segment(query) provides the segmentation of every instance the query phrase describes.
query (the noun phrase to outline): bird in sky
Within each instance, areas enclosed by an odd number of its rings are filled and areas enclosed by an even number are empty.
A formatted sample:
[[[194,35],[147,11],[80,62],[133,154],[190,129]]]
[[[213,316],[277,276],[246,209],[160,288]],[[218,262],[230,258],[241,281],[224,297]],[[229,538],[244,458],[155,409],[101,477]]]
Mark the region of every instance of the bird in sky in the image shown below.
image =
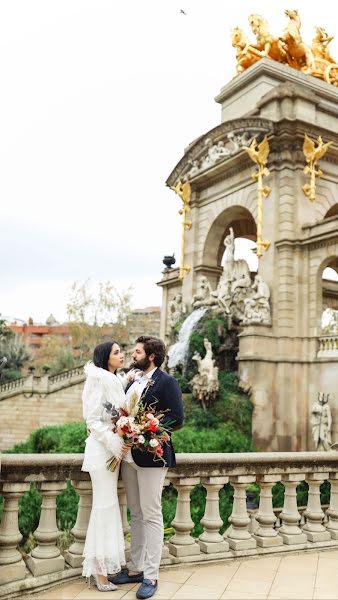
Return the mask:
[[[181,13],[185,15],[187,15],[187,13],[182,9],[180,9],[180,13]]]

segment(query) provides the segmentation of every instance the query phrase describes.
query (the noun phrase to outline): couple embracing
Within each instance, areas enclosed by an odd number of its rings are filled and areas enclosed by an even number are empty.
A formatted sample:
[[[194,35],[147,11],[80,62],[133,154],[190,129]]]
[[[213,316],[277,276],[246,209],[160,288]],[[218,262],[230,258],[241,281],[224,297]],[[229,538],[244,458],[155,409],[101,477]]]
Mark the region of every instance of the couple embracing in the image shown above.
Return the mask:
[[[83,394],[83,414],[90,434],[87,439],[82,470],[89,472],[92,481],[93,503],[84,549],[83,576],[88,577],[93,576],[99,591],[113,591],[118,584],[141,583],[136,593],[137,598],[149,598],[156,592],[163,541],[163,520],[161,504],[162,489],[168,468],[175,467],[175,453],[170,439],[164,443],[162,459],[158,460],[155,454],[126,444],[121,430],[113,426],[107,406],[112,405],[117,409],[123,410],[130,398],[136,394],[144,406],[164,414],[161,424],[169,423],[172,430],[181,426],[183,422],[183,408],[181,391],[176,379],[159,369],[165,358],[165,346],[161,339],[142,335],[136,341],[136,346],[132,354],[133,368],[125,386],[123,378],[118,374],[118,369],[122,368],[124,360],[119,344],[115,342],[102,343],[95,348],[92,362],[86,364],[85,371],[87,376]],[[106,463],[113,457],[121,461],[121,474],[126,492],[131,521],[130,568],[121,570],[121,565],[125,565],[124,539],[117,492],[118,468],[113,472],[107,469]]]

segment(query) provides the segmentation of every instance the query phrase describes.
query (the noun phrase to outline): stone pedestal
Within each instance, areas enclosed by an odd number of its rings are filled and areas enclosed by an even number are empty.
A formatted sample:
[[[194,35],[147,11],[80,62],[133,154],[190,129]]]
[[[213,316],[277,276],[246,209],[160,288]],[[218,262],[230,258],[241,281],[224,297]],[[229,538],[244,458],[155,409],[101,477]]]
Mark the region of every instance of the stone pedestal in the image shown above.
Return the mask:
[[[227,540],[231,549],[236,550],[246,550],[256,548],[257,543],[251,534],[248,529],[250,522],[246,506],[246,489],[248,485],[255,482],[255,476],[230,476],[230,482],[234,489],[234,495],[233,510],[230,518],[229,519],[231,526],[227,531]]]

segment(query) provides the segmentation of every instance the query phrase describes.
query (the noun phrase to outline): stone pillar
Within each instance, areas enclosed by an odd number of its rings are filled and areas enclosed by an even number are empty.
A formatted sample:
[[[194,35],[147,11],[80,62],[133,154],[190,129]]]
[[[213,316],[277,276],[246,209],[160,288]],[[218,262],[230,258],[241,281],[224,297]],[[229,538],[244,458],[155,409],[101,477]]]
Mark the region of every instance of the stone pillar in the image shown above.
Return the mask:
[[[227,477],[215,477],[214,476],[201,478],[201,482],[207,491],[205,513],[201,521],[204,531],[199,537],[199,541],[200,549],[205,553],[212,553],[227,552],[229,549],[229,545],[223,538],[219,531],[219,530],[223,523],[219,511],[219,492],[230,479]]]
[[[330,503],[329,507],[326,512],[328,518],[328,522],[326,527],[330,534],[332,539],[337,540],[338,538],[338,472],[334,472],[330,474],[330,484],[331,488],[330,493]]]
[[[283,544],[283,540],[278,534],[275,528],[275,524],[277,520],[273,510],[272,495],[272,489],[276,482],[280,481],[281,477],[280,475],[262,475],[257,477],[257,483],[259,483],[261,489],[260,492],[259,508],[258,512],[255,516],[258,526],[253,537],[256,539],[258,546],[265,547],[278,546]]]
[[[34,577],[58,571],[63,570],[65,561],[58,548],[56,542],[61,532],[57,529],[56,516],[56,498],[60,492],[66,489],[66,482],[54,481],[56,482],[43,482],[39,484],[39,490],[43,498],[42,503],[39,525],[34,534],[34,536],[38,542],[38,546],[32,550],[31,554],[27,559],[27,564]]]
[[[199,546],[195,539],[190,534],[190,533],[194,526],[190,512],[190,494],[195,485],[200,483],[200,477],[194,477],[190,478],[180,478],[172,482],[178,492],[176,513],[174,521],[171,521],[176,533],[170,538],[168,546],[171,554],[175,556],[186,556],[197,555],[201,552]]]
[[[4,498],[4,508],[0,526],[0,585],[26,578],[26,567],[21,554],[16,548],[22,539],[18,524],[18,507],[20,498],[30,487],[30,483],[3,483],[1,493]]]
[[[83,562],[83,552],[88,525],[91,511],[92,501],[92,486],[90,480],[82,481],[77,481],[73,480],[72,484],[79,495],[78,509],[76,522],[71,532],[74,535],[75,541],[64,554],[66,562],[70,564],[73,568],[80,567]]]
[[[230,548],[236,550],[244,550],[256,548],[256,541],[252,536],[248,528],[250,521],[246,506],[246,489],[249,484],[254,483],[256,479],[255,476],[230,476],[230,482],[234,489],[234,495],[233,510],[229,520],[231,526],[227,531],[226,538],[229,542]]]
[[[130,532],[130,527],[127,516],[127,500],[124,485],[122,480],[118,480],[118,494],[119,504],[121,516],[123,530],[125,543],[125,547],[126,561],[129,560],[130,552],[130,543],[127,537]]]
[[[307,507],[304,513],[307,521],[303,527],[303,532],[305,532],[308,540],[312,542],[326,541],[331,539],[331,536],[322,523],[324,518],[324,513],[321,507],[320,494],[320,485],[329,478],[329,473],[312,473],[305,479],[309,486],[308,499]]]
[[[307,542],[307,538],[298,525],[300,520],[300,513],[298,512],[297,503],[296,489],[299,483],[306,478],[304,474],[285,474],[282,478],[282,482],[285,488],[284,506],[280,516],[283,523],[279,531],[284,543],[292,545],[295,544],[303,544]]]

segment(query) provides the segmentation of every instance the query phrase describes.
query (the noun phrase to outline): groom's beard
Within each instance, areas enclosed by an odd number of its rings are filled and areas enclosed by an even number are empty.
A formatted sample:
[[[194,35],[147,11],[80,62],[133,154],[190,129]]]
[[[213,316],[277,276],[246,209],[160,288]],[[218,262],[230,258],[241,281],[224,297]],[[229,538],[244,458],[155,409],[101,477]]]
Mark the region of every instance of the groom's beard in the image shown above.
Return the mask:
[[[140,361],[135,361],[131,364],[131,368],[134,369],[139,369],[142,371],[146,371],[149,367],[151,363],[148,357],[147,356],[143,359],[138,360]]]

